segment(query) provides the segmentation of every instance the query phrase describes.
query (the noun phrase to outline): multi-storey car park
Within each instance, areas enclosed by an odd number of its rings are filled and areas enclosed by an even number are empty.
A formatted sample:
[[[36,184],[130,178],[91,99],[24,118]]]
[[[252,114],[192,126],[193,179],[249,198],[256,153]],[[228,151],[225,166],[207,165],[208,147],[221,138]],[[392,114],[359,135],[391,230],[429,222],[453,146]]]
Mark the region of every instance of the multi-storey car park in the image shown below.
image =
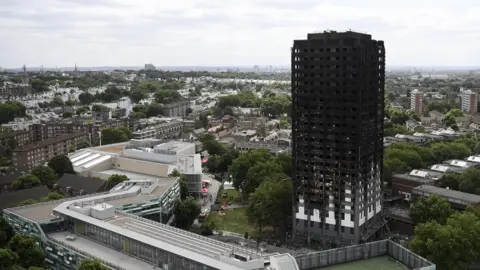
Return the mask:
[[[172,207],[170,203],[180,190],[176,180],[172,180],[168,186],[159,181],[142,180],[131,180],[117,185],[108,192],[27,206],[13,208],[4,210],[4,216],[18,233],[40,237],[46,252],[46,261],[50,264],[52,269],[75,269],[84,258],[98,259],[105,265],[112,269],[140,270],[147,269],[217,269],[264,269],[270,262],[270,258],[278,264],[277,269],[298,269],[296,268],[281,268],[281,265],[297,265],[294,258],[288,254],[262,254],[252,250],[214,240],[141,217],[159,211],[159,208]],[[143,201],[142,211],[128,208],[128,205],[134,205]]]

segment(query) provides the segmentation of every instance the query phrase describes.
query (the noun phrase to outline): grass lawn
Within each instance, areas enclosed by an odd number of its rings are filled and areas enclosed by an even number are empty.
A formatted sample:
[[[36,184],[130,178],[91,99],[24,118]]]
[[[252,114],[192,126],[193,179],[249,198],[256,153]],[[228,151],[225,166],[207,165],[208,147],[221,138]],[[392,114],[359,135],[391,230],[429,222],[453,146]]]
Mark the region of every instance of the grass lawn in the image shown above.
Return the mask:
[[[256,235],[257,233],[253,225],[250,224],[247,217],[246,208],[239,208],[241,209],[230,210],[226,210],[224,215],[218,215],[217,212],[211,212],[208,217],[208,222],[214,222],[218,229],[231,232],[238,233],[243,235],[246,231],[250,235]]]
[[[221,191],[221,192],[219,195],[219,199],[222,203],[226,201],[229,203],[235,204],[239,204],[242,203],[242,194],[236,190],[232,189],[234,190],[226,190],[227,193],[227,197],[225,198],[223,197],[223,193],[225,190]]]

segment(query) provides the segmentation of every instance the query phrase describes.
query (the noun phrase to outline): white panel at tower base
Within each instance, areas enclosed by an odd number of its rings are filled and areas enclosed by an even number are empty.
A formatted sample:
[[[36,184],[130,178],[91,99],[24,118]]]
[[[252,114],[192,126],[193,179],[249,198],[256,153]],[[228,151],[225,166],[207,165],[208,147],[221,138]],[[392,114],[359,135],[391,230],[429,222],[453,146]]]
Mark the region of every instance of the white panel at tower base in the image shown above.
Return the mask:
[[[98,219],[102,220],[114,217],[115,212],[115,208],[111,205],[103,203],[101,204],[95,205],[95,206],[91,208],[91,216]]]

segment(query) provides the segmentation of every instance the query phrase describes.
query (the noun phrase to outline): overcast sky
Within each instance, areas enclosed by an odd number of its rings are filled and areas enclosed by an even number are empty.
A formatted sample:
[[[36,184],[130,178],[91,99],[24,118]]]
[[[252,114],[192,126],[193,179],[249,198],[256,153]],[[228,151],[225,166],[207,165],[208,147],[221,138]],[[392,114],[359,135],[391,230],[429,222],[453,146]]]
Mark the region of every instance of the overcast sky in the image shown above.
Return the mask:
[[[339,30],[352,29],[372,34],[374,38],[386,41],[387,65],[428,66],[474,66],[480,64],[480,4],[478,0],[335,0],[132,0],[0,0],[0,67],[41,66],[49,67],[73,66],[75,62],[79,66],[141,66],[147,62],[159,66],[221,66],[290,65],[290,48],[294,39],[305,38],[308,32],[322,31],[326,29]]]

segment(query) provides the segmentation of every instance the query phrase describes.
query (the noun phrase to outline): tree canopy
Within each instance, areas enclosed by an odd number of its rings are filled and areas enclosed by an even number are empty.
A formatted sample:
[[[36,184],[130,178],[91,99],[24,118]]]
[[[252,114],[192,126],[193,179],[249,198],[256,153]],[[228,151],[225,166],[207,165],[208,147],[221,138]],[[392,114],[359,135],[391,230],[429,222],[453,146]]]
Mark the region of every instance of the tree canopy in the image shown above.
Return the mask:
[[[51,167],[45,166],[40,165],[32,169],[31,174],[35,176],[40,180],[42,185],[45,185],[49,187],[53,187],[53,185],[57,182],[58,178],[57,174],[56,173]]]
[[[40,239],[33,237],[29,237],[24,235],[16,234],[11,239],[8,244],[8,248],[13,252],[17,254],[20,259],[18,262],[21,266],[25,268],[34,267],[43,267],[44,263],[44,253],[40,246],[36,243],[40,242]]]
[[[77,269],[80,270],[108,270],[109,268],[101,264],[100,261],[96,260],[84,259],[80,264]]]
[[[425,223],[421,223],[415,227],[415,236],[408,246],[412,251],[429,260],[436,264],[437,269],[442,270],[461,270],[466,269],[471,263],[480,260],[480,210],[477,208],[469,207],[466,211],[454,213],[447,219],[445,224],[441,224],[435,221],[430,221]]]
[[[154,94],[155,100],[157,103],[166,104],[172,103],[178,101],[179,101],[183,98],[182,97],[178,91],[174,90],[159,90]]]
[[[0,105],[0,124],[6,123],[14,120],[15,117],[24,117],[26,114],[26,107],[22,104],[16,101],[8,101]]]
[[[447,142],[441,141],[436,141],[420,146],[404,142],[394,143],[387,148],[384,153],[384,181],[390,182],[391,180],[392,174],[406,172],[413,169],[417,169],[438,163],[451,159],[464,159],[472,154],[472,150],[476,147],[476,143],[473,139],[465,138],[461,138],[454,141]]]
[[[72,163],[68,157],[67,155],[62,154],[60,155],[55,156],[48,162],[48,166],[54,170],[58,176],[59,177],[64,176],[62,175],[66,173],[69,174],[75,174]]]
[[[185,229],[189,229],[193,222],[198,216],[200,213],[201,209],[200,207],[193,198],[188,198],[183,201],[179,199],[175,200],[174,204],[173,213],[175,215],[175,219],[174,223],[177,228]]]
[[[12,185],[12,189],[14,190],[18,190],[31,188],[34,187],[39,186],[41,185],[41,181],[35,175],[29,174],[24,174],[13,181]]]
[[[428,222],[435,221],[441,224],[445,224],[448,217],[450,217],[453,212],[450,205],[446,200],[441,197],[437,195],[431,195],[427,197],[421,197],[412,202],[410,209],[410,215],[412,219],[415,224]]]
[[[116,143],[123,142],[127,141],[132,138],[132,132],[127,128],[106,128],[101,131],[101,140],[103,145]]]
[[[247,211],[247,214],[250,221],[258,226],[260,233],[264,226],[269,225],[275,228],[282,224],[287,227],[287,219],[291,214],[292,210],[291,206],[292,204],[292,188],[291,181],[282,181],[278,182],[279,179],[267,179],[261,183],[259,187],[251,194]]]
[[[129,180],[127,176],[125,175],[114,174],[110,176],[109,177],[107,183],[107,188],[110,189],[114,187],[118,184],[122,182],[127,181]]]

